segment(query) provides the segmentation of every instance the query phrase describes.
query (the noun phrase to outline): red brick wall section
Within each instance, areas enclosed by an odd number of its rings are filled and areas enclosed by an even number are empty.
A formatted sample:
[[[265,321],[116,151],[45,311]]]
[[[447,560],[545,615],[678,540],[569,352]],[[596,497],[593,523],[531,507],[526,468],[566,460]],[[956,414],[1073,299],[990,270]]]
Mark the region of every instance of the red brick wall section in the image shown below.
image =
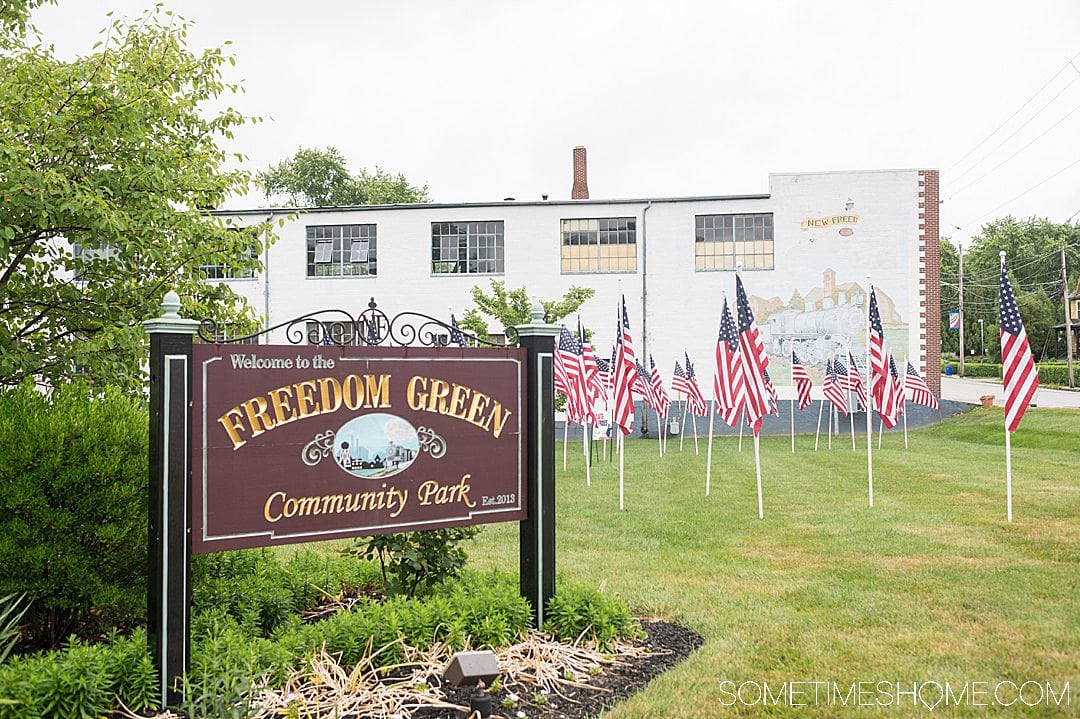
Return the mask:
[[[573,181],[571,199],[589,199],[589,192],[587,182],[587,174],[586,151],[585,147],[578,146],[573,149]]]
[[[941,384],[940,364],[941,360],[941,294],[940,273],[939,170],[920,170],[919,175],[919,234],[920,266],[920,321],[919,325],[922,366],[920,368],[931,390],[940,398]]]

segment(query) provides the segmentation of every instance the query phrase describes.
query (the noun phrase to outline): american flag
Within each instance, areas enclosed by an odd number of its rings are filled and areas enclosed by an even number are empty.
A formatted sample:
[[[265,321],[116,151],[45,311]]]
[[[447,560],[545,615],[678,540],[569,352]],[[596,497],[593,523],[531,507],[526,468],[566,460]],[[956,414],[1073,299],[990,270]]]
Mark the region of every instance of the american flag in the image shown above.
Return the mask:
[[[582,356],[581,361],[584,374],[584,382],[589,401],[589,406],[592,406],[593,401],[602,397],[606,399],[606,387],[600,377],[597,360],[586,334],[582,327],[579,318],[578,323],[578,334],[582,349]]]
[[[884,343],[884,334],[877,302],[875,289],[871,286],[869,305],[870,333],[871,391],[878,408],[882,406],[888,370],[886,354]]]
[[[574,421],[582,424],[595,422],[592,409],[592,401],[586,386],[586,371],[583,361],[583,347],[579,336],[563,326],[560,333],[559,347],[556,353],[557,359],[561,361],[566,373],[568,404],[573,410]]]
[[[858,401],[858,407],[860,411],[865,410],[867,397],[865,387],[862,380],[862,375],[852,353],[848,350],[847,354],[848,360],[848,389],[856,394]]]
[[[451,315],[450,342],[464,348],[467,347],[467,341],[459,326],[453,313]]]
[[[690,402],[690,412],[701,417],[707,416],[708,410],[706,402],[696,379],[696,374],[687,353],[683,352],[686,364],[686,373],[687,381],[691,391],[688,397]]]
[[[744,368],[739,356],[740,352],[739,337],[732,314],[725,298],[722,310],[721,324],[716,349],[716,365],[714,377],[714,396],[716,404],[716,410],[728,425],[735,427],[746,401],[745,394]]]
[[[690,395],[690,390],[688,380],[680,362],[676,359],[673,373],[672,388],[673,393],[680,393],[684,395]]]
[[[800,410],[803,410],[812,403],[810,394],[812,385],[812,379],[792,348],[791,367],[792,379],[798,394],[798,401]]]
[[[636,364],[637,375],[634,384],[634,390],[643,400],[648,406],[659,413],[661,408],[659,400],[653,388],[650,375],[639,360]]]
[[[905,400],[906,394],[904,377],[899,374],[895,361],[895,357],[890,354],[889,358],[890,376],[893,383],[895,396],[894,400],[896,407],[895,415],[903,414],[905,410]]]
[[[1001,263],[999,307],[999,325],[1005,396],[1005,423],[1008,431],[1015,431],[1039,385],[1037,370],[1030,349],[1029,343],[1007,274],[1003,257]]]
[[[779,403],[777,392],[772,382],[767,370],[765,370],[764,375],[765,385],[771,409],[771,413],[780,416]]]
[[[737,313],[738,311],[740,356],[744,369],[745,391],[745,402],[748,424],[752,426],[756,437],[761,431],[761,418],[769,413],[768,394],[765,385],[765,373],[769,361],[740,277],[736,273]]]
[[[908,398],[914,403],[923,405],[935,410],[939,409],[939,403],[937,399],[931,391],[924,379],[910,361],[907,364],[905,385]]]
[[[608,389],[611,383],[611,360],[600,358],[596,359],[599,381],[604,389],[605,397],[606,399]]]
[[[670,406],[670,399],[663,385],[662,379],[651,354],[649,356],[651,386],[659,406],[658,411],[661,418],[666,418],[668,414]]]
[[[576,423],[583,423],[584,408],[581,401],[580,384],[580,365],[579,360],[581,348],[573,336],[564,325],[560,332],[560,337],[553,361],[555,384],[556,390],[567,396],[566,411],[569,421]]]
[[[846,399],[846,389],[840,381],[837,371],[837,363],[830,358],[827,362],[826,369],[826,375],[823,386],[824,395],[838,411],[845,415],[848,413],[848,409]]]
[[[618,328],[616,332],[617,343],[615,359],[612,369],[613,376],[614,422],[620,427],[624,434],[629,434],[633,431],[634,407],[632,392],[633,383],[637,370],[624,296],[620,301]]]
[[[876,410],[881,419],[887,427],[892,428],[896,425],[899,415],[900,398],[898,396],[900,388],[893,378],[892,372],[886,369],[884,379],[882,383],[882,393],[880,398],[874,396],[877,403]],[[886,368],[892,365],[891,354],[886,348],[885,353]]]

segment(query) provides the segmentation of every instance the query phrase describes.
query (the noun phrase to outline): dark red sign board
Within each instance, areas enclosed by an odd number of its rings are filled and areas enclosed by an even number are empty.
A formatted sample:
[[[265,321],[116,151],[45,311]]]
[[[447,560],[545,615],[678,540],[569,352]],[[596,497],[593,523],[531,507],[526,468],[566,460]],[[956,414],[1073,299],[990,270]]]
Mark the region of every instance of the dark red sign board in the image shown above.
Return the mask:
[[[317,346],[195,345],[193,359],[191,548],[194,553],[525,519],[526,438],[524,349],[402,348]]]

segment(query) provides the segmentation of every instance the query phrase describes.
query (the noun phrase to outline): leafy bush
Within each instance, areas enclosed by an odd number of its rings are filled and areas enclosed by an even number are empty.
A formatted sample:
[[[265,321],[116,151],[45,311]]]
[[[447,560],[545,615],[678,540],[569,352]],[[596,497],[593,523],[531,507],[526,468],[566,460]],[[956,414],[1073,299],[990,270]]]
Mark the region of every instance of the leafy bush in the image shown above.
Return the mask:
[[[148,420],[146,405],[110,389],[96,390],[81,384],[60,386],[48,397],[28,383],[0,394],[0,594],[23,591],[33,600],[24,617],[24,644],[31,646],[58,646],[69,634],[98,635],[112,628],[128,629],[142,620],[145,610],[147,440]]]
[[[563,585],[548,602],[545,629],[564,641],[575,641],[582,639],[595,642],[603,649],[609,649],[616,640],[639,636],[641,630],[631,614],[627,605],[623,600],[605,595],[601,591],[572,585]]]
[[[148,651],[145,633],[139,629],[129,639],[112,635],[104,642],[91,645],[73,639],[64,649],[31,656],[18,657],[0,668],[0,719],[95,719],[117,708],[121,703],[133,710],[155,709],[157,680]]]
[[[1055,364],[1043,363],[1038,366],[1039,379],[1042,384],[1068,386],[1068,364]],[[1074,367],[1074,376],[1076,371]]]
[[[426,593],[439,584],[459,576],[467,561],[467,556],[460,543],[465,540],[474,538],[480,531],[480,526],[468,526],[374,536],[357,541],[350,553],[372,561],[378,561],[382,571],[384,586],[388,594],[404,594],[411,597],[419,592]]]
[[[224,552],[194,557],[192,572],[193,614],[209,610],[221,611],[230,616],[251,636],[268,636],[282,625],[296,620],[299,613],[344,592],[355,592],[376,585],[378,581],[374,567],[345,556],[319,554],[309,551],[297,552],[282,564],[269,549]]]
[[[459,582],[438,587],[432,595],[423,599],[395,596],[382,603],[367,601],[318,623],[286,628],[276,640],[297,662],[317,647],[324,645],[330,654],[340,654],[344,665],[354,665],[373,648],[389,647],[376,659],[376,665],[389,665],[401,660],[400,646],[392,645],[399,639],[411,645],[424,646],[439,640],[460,649],[468,638],[472,646],[506,646],[527,629],[531,615],[529,604],[518,594],[515,580],[507,574],[468,575]]]
[[[24,605],[21,610],[20,607],[26,596],[12,594],[0,598],[0,666],[4,663],[19,638],[19,623],[28,607]]]

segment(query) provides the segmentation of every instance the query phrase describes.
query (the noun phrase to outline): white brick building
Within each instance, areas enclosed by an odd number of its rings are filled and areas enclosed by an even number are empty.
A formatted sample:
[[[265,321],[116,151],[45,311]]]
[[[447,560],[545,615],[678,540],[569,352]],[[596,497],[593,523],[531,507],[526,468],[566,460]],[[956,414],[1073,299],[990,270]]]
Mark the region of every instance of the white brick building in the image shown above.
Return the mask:
[[[597,295],[580,310],[583,324],[593,330],[598,355],[611,352],[618,294],[625,293],[638,355],[650,352],[666,377],[686,349],[703,379],[710,376],[723,290],[734,300],[734,264],[744,264],[743,279],[771,354],[773,381],[780,387],[789,384],[787,356],[793,343],[819,373],[829,353],[850,345],[857,355],[864,346],[863,312],[867,273],[878,289],[887,341],[899,362],[907,355],[937,391],[940,350],[937,171],[931,169],[771,174],[768,194],[619,200],[520,201],[217,212],[242,224],[293,214],[265,256],[266,271],[252,278],[222,279],[243,295],[270,326],[321,308],[339,308],[358,315],[372,296],[389,316],[408,309],[448,319],[451,306],[458,316],[471,305],[469,288],[495,278],[545,299],[556,299],[571,285],[594,287]],[[584,152],[581,152],[575,194],[584,194]],[[284,342],[283,330],[271,336],[271,342]]]

